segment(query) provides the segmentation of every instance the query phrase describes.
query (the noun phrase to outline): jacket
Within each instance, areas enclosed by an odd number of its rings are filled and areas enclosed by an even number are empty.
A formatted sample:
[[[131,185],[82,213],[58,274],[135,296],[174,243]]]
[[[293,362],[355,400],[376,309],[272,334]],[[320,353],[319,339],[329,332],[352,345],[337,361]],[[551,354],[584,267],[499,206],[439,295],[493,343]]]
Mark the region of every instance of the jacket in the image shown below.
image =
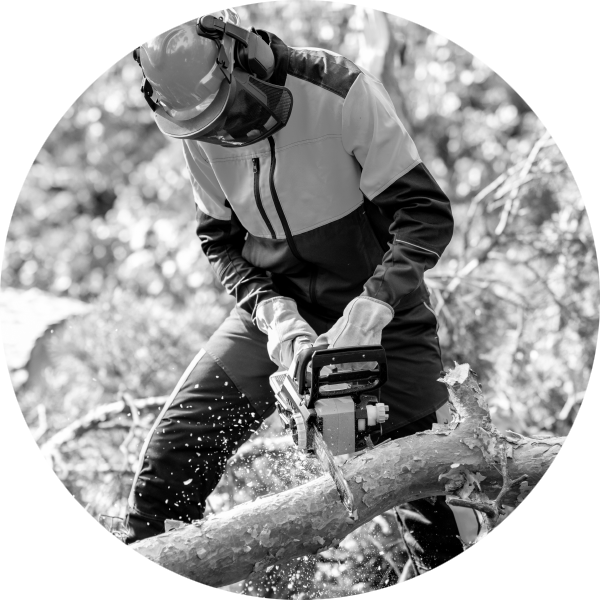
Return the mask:
[[[293,95],[293,110],[286,126],[269,138],[243,148],[231,148],[195,141],[184,140],[184,152],[197,208],[197,233],[204,251],[227,291],[235,296],[238,307],[252,314],[259,302],[278,296],[293,297],[302,312],[335,320],[354,297],[364,294],[388,303],[397,311],[414,306],[429,297],[423,281],[425,271],[435,265],[452,236],[453,222],[449,201],[420,159],[416,147],[400,121],[382,83],[344,57],[322,49],[288,47],[272,33],[260,32],[269,42],[277,63],[270,82],[288,87]]]

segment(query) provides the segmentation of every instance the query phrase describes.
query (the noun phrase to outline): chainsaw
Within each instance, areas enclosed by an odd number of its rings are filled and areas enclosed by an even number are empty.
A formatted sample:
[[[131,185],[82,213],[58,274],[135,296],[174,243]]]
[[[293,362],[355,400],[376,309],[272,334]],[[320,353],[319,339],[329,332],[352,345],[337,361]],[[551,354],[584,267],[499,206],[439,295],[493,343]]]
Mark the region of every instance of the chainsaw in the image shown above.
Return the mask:
[[[329,349],[325,346],[305,348],[297,355],[287,371],[279,371],[270,376],[270,384],[275,394],[278,413],[285,430],[290,433],[298,449],[309,457],[316,457],[335,482],[340,498],[351,518],[356,519],[357,513],[352,493],[340,467],[333,457],[372,448],[371,433],[381,430],[381,426],[389,417],[388,406],[379,401],[379,388],[387,381],[387,363],[384,349],[380,346],[362,346]],[[352,362],[356,370],[349,369]]]

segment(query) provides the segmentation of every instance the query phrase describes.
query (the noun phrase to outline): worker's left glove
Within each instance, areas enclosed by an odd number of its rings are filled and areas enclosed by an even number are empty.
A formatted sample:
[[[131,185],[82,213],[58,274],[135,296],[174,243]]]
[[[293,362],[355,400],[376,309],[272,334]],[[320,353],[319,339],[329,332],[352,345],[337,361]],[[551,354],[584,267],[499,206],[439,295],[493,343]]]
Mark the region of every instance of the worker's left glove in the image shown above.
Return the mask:
[[[329,331],[318,337],[314,345],[326,344],[331,348],[367,345],[376,345],[381,344],[382,330],[394,318],[394,310],[390,305],[382,301],[366,296],[359,296],[351,301],[345,308],[342,316]],[[351,363],[342,367],[345,369],[358,370],[370,367],[370,363]]]
[[[303,348],[309,346],[317,338],[317,334],[307,322],[298,313],[296,302],[289,297],[279,296],[259,303],[255,310],[254,321],[258,328],[268,336],[267,347],[270,359],[279,366],[287,369],[290,365],[294,356]]]

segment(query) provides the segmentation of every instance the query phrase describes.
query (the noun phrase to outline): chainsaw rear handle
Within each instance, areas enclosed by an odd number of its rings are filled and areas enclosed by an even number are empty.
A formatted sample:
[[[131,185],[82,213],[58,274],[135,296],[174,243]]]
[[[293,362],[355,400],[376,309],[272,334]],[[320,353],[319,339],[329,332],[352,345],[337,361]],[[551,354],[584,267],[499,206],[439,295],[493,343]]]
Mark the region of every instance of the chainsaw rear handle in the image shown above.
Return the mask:
[[[312,359],[312,377],[310,383],[311,390],[309,404],[312,405],[317,399],[353,395],[375,390],[382,386],[387,380],[387,364],[385,350],[379,345],[339,348],[329,348],[325,345],[308,347],[299,353],[294,377],[298,383],[298,389],[301,394],[305,393],[308,384],[307,377],[307,368]],[[328,365],[352,363],[355,362],[376,362],[379,370],[367,370],[333,373],[321,379],[320,375],[322,368]],[[365,381],[365,383],[338,390],[320,391],[320,385]]]

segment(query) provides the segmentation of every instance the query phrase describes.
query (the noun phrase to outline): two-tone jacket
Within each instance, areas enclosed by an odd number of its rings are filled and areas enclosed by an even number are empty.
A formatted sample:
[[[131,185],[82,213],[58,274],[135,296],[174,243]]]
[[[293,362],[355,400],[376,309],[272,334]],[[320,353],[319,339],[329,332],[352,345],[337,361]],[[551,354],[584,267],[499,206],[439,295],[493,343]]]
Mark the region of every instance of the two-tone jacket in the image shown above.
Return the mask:
[[[346,58],[322,49],[288,47],[272,33],[260,32],[269,39],[277,63],[270,82],[288,87],[293,95],[293,109],[286,127],[267,139],[242,148],[227,148],[195,141],[184,141],[184,151],[197,206],[197,231],[202,247],[224,287],[236,298],[238,307],[252,314],[259,302],[279,295],[294,298],[302,311],[337,320],[348,302],[362,293],[390,304],[396,311],[418,304],[428,297],[423,280],[425,271],[435,265],[452,236],[453,223],[449,201],[420,160],[416,147],[398,117],[390,99],[380,82]]]

